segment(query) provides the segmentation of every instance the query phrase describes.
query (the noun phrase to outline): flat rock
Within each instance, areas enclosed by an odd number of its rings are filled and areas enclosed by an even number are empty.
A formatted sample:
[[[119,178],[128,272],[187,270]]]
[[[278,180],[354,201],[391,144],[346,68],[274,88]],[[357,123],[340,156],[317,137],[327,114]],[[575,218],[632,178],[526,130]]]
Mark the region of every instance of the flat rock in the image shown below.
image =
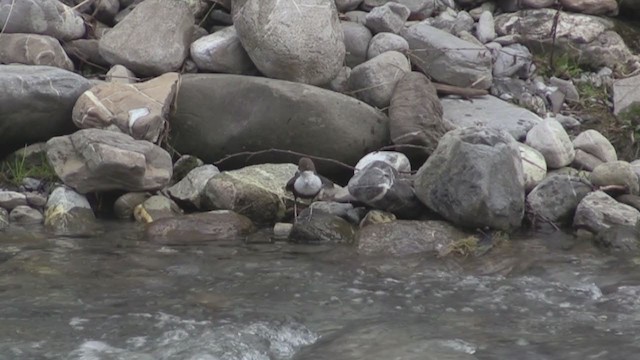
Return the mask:
[[[425,24],[419,23],[408,28],[400,34],[408,41],[411,50],[413,64],[422,72],[436,81],[462,87],[471,87],[481,89],[488,89],[492,82],[492,57],[490,51],[484,47],[463,40],[447,32]]]
[[[234,24],[241,42],[254,63],[261,72],[268,77],[315,85],[325,84],[335,77],[344,63],[345,53],[344,38],[334,1],[326,0],[308,0],[300,7],[297,2],[273,0],[245,0],[233,4]]]
[[[350,76],[348,80],[348,87],[355,97],[370,105],[381,109],[388,107],[396,85],[405,74],[411,71],[411,66],[405,55],[395,51],[388,51],[353,68]]]
[[[171,180],[172,170],[171,157],[165,150],[149,142],[141,140],[135,140],[127,135],[111,131],[95,129],[85,129],[68,136],[55,137],[47,142],[47,157],[57,174],[64,183],[82,194],[90,192],[111,190],[140,191],[155,190],[163,188]]]
[[[516,140],[521,140],[525,138],[528,131],[543,120],[532,112],[521,107],[517,106],[493,96],[488,95],[474,98],[472,102],[467,100],[448,97],[441,99],[443,111],[443,119],[447,122],[459,127],[480,126],[505,131],[512,135]]]
[[[0,110],[0,158],[28,144],[45,141],[52,137],[71,133],[76,129],[71,119],[73,106],[80,95],[92,86],[90,81],[81,76],[71,72],[54,67],[44,66],[10,65],[0,65]]]
[[[227,155],[247,151],[258,151],[270,149],[284,149],[337,160],[349,164],[354,164],[365,154],[388,143],[388,120],[385,115],[365,104],[348,96],[313,86],[271,79],[236,75],[208,74],[204,75],[182,75],[174,113],[170,116],[171,128],[171,145],[179,152],[196,156],[208,163],[214,163]],[[228,169],[257,163],[280,162],[298,162],[298,156],[278,153],[266,153],[253,156],[249,159],[245,156],[238,156],[222,163]],[[318,162],[318,171],[327,176],[344,169]]]
[[[75,11],[61,2],[56,0],[23,0],[15,1],[5,0],[0,2],[0,28],[2,28],[4,33],[19,33],[48,35],[62,41],[77,39],[83,37],[85,33],[85,26],[84,21],[79,12]]]
[[[74,66],[57,39],[46,35],[26,34],[3,34],[0,38],[0,63],[8,64],[11,63],[18,63],[28,65],[40,65],[57,67],[66,70],[73,71]]]
[[[167,73],[161,76],[142,83],[134,84],[112,83],[104,83],[94,86],[79,97],[73,109],[72,117],[75,124],[81,129],[92,128],[115,130],[131,136],[135,139],[157,142],[165,129],[170,106],[175,96],[179,74],[175,73]]]
[[[285,198],[292,200],[292,196],[287,194],[285,190],[286,183],[297,172],[297,167],[293,164],[260,164],[232,171],[226,171],[212,177],[207,183],[204,190],[204,207],[208,209],[217,209],[232,210],[249,218],[256,223],[274,223],[283,219],[286,214],[286,205]]]
[[[507,132],[485,128],[469,127],[450,131],[443,136],[434,152],[416,173],[414,184],[416,195],[425,205],[456,225],[473,228],[486,226],[500,230],[507,230],[519,227],[524,213],[524,180],[519,148],[516,141]]]
[[[161,219],[153,222],[146,227],[145,232],[145,237],[152,242],[171,245],[177,245],[216,241],[236,241],[249,234],[255,231],[255,227],[247,217],[227,210],[220,210]]]
[[[255,74],[256,68],[241,43],[234,25],[226,28],[200,38],[192,43],[190,47],[190,53],[199,70],[205,72],[215,72],[235,74]]]
[[[575,152],[573,145],[568,135],[560,123],[552,118],[547,118],[540,123],[534,126],[526,135],[526,144],[542,153],[545,158],[548,168],[560,168],[569,165],[574,160]]]
[[[3,209],[11,210],[16,207],[22,205],[27,205],[26,196],[22,193],[14,191],[0,190],[0,207],[5,208]]]
[[[572,220],[575,209],[583,198],[593,190],[588,181],[578,176],[556,174],[548,176],[537,185],[527,196],[526,201],[530,211],[534,216],[538,216],[540,221],[550,221],[558,223],[566,223]]]
[[[434,255],[447,252],[447,248],[451,247],[455,242],[470,235],[443,221],[432,220],[428,221],[405,220],[394,221],[367,225],[358,232],[356,239],[358,247],[358,253],[368,255],[399,256],[405,256],[420,253],[430,253]]]
[[[576,228],[584,229],[595,234],[612,226],[617,225],[626,225],[635,226],[640,218],[640,211],[628,205],[617,202],[614,198],[601,191],[594,191],[583,198],[577,207],[574,218],[573,226]]]
[[[101,38],[99,46],[101,55],[112,64],[121,64],[136,73],[147,76],[160,75],[164,73],[178,70],[187,56],[193,31],[194,17],[187,4],[182,1],[147,0],[141,3],[111,30]]]
[[[92,234],[96,230],[95,215],[86,197],[64,186],[59,186],[52,191],[47,201],[44,218],[44,226],[55,234],[74,235]]]
[[[184,206],[197,209],[202,209],[203,205],[203,200],[205,187],[210,179],[214,176],[219,174],[221,172],[213,165],[203,165],[192,170],[182,179],[179,182],[167,189],[168,194],[176,201],[180,204],[184,204]]]

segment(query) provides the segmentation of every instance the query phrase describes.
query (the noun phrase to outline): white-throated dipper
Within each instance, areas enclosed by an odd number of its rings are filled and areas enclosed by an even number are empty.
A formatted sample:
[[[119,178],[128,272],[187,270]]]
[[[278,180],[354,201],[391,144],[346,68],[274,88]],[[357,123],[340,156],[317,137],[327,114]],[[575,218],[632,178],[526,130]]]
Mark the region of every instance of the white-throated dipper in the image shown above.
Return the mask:
[[[302,157],[299,161],[297,173],[286,183],[286,189],[294,194],[294,221],[297,220],[297,198],[308,199],[314,199],[322,189],[325,188],[333,187],[333,182],[317,173],[313,162],[310,158]]]

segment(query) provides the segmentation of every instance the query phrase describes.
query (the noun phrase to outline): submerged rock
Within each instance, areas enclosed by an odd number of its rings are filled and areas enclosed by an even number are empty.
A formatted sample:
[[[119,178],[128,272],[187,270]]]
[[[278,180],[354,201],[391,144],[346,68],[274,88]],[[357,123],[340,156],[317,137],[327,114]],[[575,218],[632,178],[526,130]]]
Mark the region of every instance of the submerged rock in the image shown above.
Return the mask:
[[[24,225],[37,224],[41,224],[43,221],[43,216],[41,212],[29,206],[25,205],[19,205],[12,209],[9,215],[10,222],[14,224]]]
[[[150,223],[160,219],[182,215],[182,211],[177,204],[168,198],[160,195],[154,195],[145,200],[134,208],[133,214],[136,221],[143,223]]]
[[[145,237],[151,241],[164,244],[177,245],[213,241],[221,241],[238,240],[243,236],[247,235],[255,231],[253,224],[248,218],[232,211],[220,210],[161,219],[148,224],[145,230]]]
[[[9,212],[5,209],[1,207],[0,208],[0,231],[2,231],[9,227]]]
[[[289,236],[289,241],[294,243],[317,244],[325,244],[329,243],[336,244],[353,244],[356,233],[356,227],[341,217],[337,216],[316,208],[309,208],[300,213],[293,227]]]
[[[134,210],[137,206],[141,204],[152,195],[146,192],[130,192],[124,194],[117,199],[114,203],[114,213],[117,218],[123,220],[129,220],[133,219],[134,214]]]

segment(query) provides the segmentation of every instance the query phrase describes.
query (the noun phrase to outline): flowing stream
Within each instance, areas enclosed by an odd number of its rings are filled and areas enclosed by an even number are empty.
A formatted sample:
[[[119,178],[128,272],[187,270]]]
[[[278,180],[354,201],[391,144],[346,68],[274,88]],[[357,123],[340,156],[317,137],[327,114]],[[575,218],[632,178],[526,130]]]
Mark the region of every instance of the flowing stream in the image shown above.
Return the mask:
[[[640,263],[639,258],[611,255],[562,234],[533,233],[514,238],[482,258],[436,258],[430,254],[396,259],[358,256],[351,248],[237,241],[169,247],[144,241],[138,225],[103,223],[104,231],[94,237],[57,237],[35,230],[0,233],[0,359],[141,360],[168,360],[401,359],[465,360],[470,359],[568,360],[603,359],[640,359]]]

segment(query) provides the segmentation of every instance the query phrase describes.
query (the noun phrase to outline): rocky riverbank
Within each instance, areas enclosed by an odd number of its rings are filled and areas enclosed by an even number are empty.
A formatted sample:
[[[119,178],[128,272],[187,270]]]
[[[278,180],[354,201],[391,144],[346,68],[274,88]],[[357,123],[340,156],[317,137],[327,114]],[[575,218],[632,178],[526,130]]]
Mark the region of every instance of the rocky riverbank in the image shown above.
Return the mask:
[[[295,242],[355,244],[361,254],[405,255],[418,252],[470,254],[499,242],[504,234],[534,225],[570,229],[605,246],[626,251],[638,249],[640,210],[640,161],[632,151],[638,131],[639,58],[616,31],[620,9],[617,1],[539,0],[485,2],[470,0],[308,0],[162,1],[0,0],[0,157],[4,158],[0,191],[0,230],[42,224],[53,233],[79,235],[96,231],[96,219],[105,216],[144,223],[148,240],[169,244],[258,237]],[[320,173],[342,185],[323,192],[293,221],[292,210],[295,198],[284,189],[302,155],[314,159]],[[632,146],[620,151],[620,140],[629,138]]]

